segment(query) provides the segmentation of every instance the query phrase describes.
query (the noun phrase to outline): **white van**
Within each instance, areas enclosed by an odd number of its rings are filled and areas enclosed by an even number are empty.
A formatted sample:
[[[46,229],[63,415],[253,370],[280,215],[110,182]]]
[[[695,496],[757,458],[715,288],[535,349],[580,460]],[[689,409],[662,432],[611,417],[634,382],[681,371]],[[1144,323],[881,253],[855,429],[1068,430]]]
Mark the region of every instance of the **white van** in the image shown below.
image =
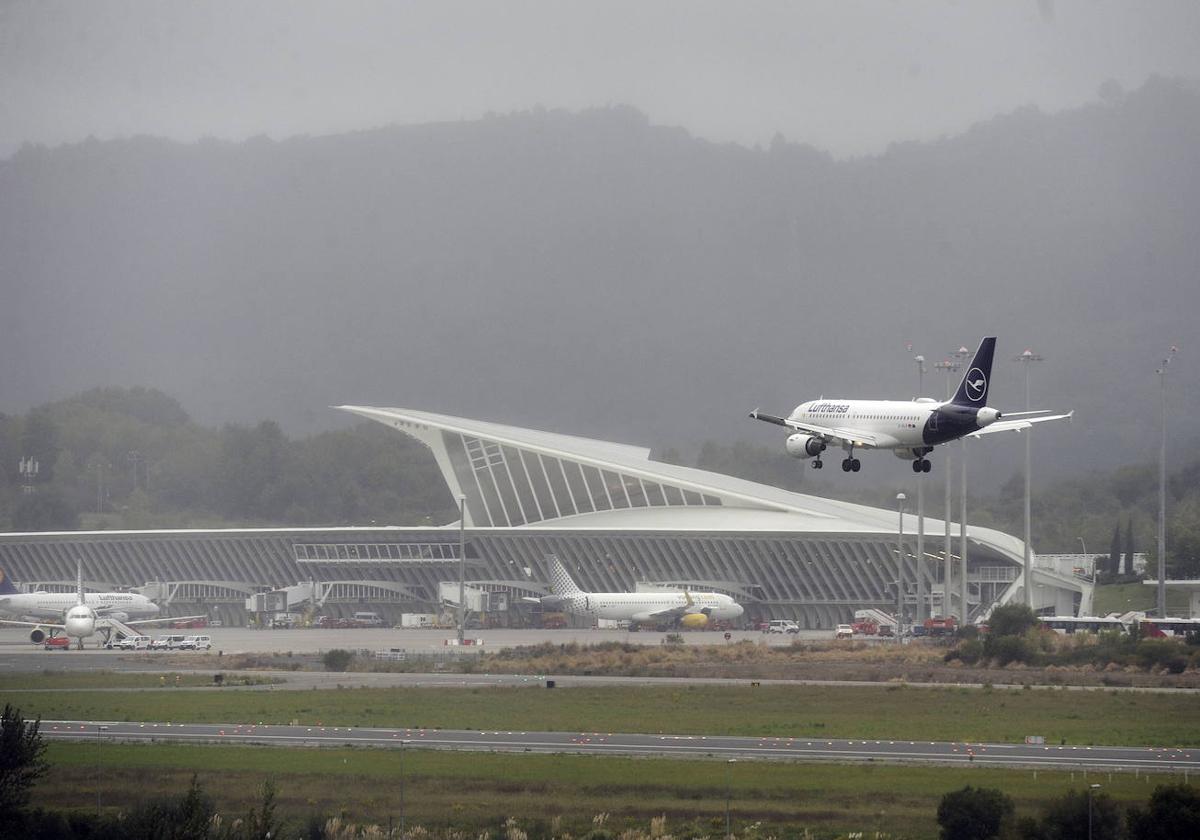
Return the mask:
[[[771,620],[765,629],[766,633],[776,633],[799,634],[799,626],[795,621],[789,620]]]
[[[376,612],[356,612],[353,617],[354,623],[361,627],[383,627],[383,621]]]
[[[179,648],[185,637],[183,634],[169,634],[167,635],[160,635],[151,642],[150,648],[154,650],[169,650]]]
[[[136,650],[149,649],[152,643],[150,636],[140,635],[130,636],[121,639],[115,646],[125,650]]]
[[[185,637],[179,646],[180,649],[187,650],[198,650],[202,649],[207,650],[211,648],[211,637],[207,635],[195,635]]]

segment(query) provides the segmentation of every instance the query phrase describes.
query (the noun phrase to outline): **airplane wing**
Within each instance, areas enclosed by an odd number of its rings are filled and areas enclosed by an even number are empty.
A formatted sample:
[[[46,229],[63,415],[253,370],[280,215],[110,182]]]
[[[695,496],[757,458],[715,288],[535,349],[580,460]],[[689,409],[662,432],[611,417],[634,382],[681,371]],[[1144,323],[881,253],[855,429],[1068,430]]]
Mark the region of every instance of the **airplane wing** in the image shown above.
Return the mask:
[[[1010,431],[1022,431],[1031,427],[1036,423],[1058,420],[1072,420],[1074,411],[1063,414],[1020,417],[1016,419],[1001,419],[983,428],[966,435],[965,437],[976,437],[997,432]],[[1009,415],[1001,415],[1005,417]]]
[[[178,616],[162,617],[151,619],[145,619],[120,622],[127,626],[134,627],[152,625],[170,622],[185,622],[208,618],[208,615],[194,615],[192,616]],[[97,617],[101,620],[105,620],[107,617],[102,615]]]
[[[852,443],[855,447],[874,448],[880,443],[878,437],[874,434],[851,428],[826,426],[798,421],[791,418],[785,418],[767,414],[756,410],[750,413],[750,417],[816,436],[828,442],[838,443],[843,442]]]
[[[0,619],[0,625],[27,627],[33,627],[52,628],[66,631],[65,625],[52,622],[33,622],[3,619]]]

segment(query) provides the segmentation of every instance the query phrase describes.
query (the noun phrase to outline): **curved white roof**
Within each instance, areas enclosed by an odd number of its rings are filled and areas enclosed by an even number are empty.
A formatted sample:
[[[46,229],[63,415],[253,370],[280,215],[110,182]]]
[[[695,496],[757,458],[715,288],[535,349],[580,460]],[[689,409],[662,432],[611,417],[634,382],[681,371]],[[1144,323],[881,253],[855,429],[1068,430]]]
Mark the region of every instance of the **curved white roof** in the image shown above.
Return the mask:
[[[718,502],[687,504],[652,504],[544,515],[521,522],[471,522],[476,527],[482,525],[568,529],[797,532],[851,534],[896,534],[898,512],[794,492],[712,472],[653,461],[647,448],[402,408],[343,405],[337,408],[386,424],[431,446],[452,492],[465,494],[473,512],[471,480],[455,469],[447,451],[447,436],[473,446],[475,441],[501,446],[492,465],[499,467],[504,454],[502,447],[619,474],[630,479],[688,491]],[[969,527],[970,539],[983,543],[1018,561],[1024,556],[1018,539],[991,529]],[[482,463],[474,469],[482,489],[501,488],[507,473],[497,480],[490,467]],[[945,531],[944,521],[926,517],[925,534],[932,540]],[[911,535],[918,528],[915,514],[905,515],[904,531]],[[523,471],[514,464],[511,474],[534,474],[525,460]],[[515,508],[515,494],[506,507]]]

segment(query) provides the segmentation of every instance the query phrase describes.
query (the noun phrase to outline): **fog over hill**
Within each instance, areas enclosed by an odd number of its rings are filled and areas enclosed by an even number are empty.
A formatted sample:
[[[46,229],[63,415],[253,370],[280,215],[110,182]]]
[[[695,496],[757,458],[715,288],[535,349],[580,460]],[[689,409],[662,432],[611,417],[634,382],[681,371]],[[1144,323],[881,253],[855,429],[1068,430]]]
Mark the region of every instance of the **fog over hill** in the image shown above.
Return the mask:
[[[168,391],[201,423],[275,418],[297,435],[347,422],[326,406],[344,403],[398,405],[660,447],[693,445],[706,438],[775,443],[779,431],[745,418],[749,408],[783,411],[815,395],[911,398],[917,386],[914,352],[935,360],[990,333],[1001,339],[991,403],[1021,409],[1023,374],[1009,359],[1028,346],[1047,357],[1031,376],[1034,406],[1076,409],[1074,425],[1037,434],[1040,469],[1059,473],[1153,458],[1157,451],[1158,384],[1153,371],[1170,343],[1182,347],[1171,378],[1174,446],[1200,445],[1200,364],[1190,339],[1200,291],[1200,91],[1194,84],[1155,79],[1136,91],[1058,115],[1019,110],[937,142],[894,146],[881,156],[840,161],[780,137],[765,150],[714,144],[621,107],[574,113],[545,111],[325,137],[182,144],[148,137],[23,150],[0,165],[0,410],[12,412],[99,385],[148,385]],[[985,462],[1009,477],[1021,450],[1016,437],[979,445]],[[863,462],[865,472],[900,479],[906,465],[881,454]],[[941,397],[945,377],[930,370],[924,391]]]

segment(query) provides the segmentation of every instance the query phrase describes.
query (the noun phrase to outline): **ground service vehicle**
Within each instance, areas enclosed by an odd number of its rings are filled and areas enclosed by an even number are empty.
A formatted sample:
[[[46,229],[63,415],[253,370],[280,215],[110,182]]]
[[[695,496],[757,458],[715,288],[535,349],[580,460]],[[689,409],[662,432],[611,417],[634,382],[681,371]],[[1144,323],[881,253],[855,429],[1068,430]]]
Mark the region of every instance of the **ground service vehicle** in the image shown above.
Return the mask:
[[[125,637],[114,645],[118,648],[126,650],[139,650],[150,649],[152,640],[149,636],[139,635]]]
[[[207,635],[193,635],[185,638],[180,644],[180,649],[185,650],[198,650],[202,649],[207,650],[211,648],[211,637]]]
[[[165,635],[161,635],[154,639],[150,644],[150,649],[155,650],[165,650],[176,649],[185,638],[184,634],[169,634]]]
[[[836,625],[835,634],[835,639],[849,639],[853,638],[855,632],[853,627],[851,625],[843,624]]]
[[[854,635],[879,635],[879,627],[874,621],[856,621],[851,626]]]
[[[789,620],[771,620],[767,626],[765,632],[770,633],[776,633],[799,634],[799,626],[795,621]]]
[[[356,612],[353,617],[354,624],[361,627],[383,627],[383,621],[378,614],[371,612]]]
[[[924,627],[928,636],[940,636],[953,635],[957,630],[956,621],[953,617],[947,617],[945,618],[929,618],[924,620]]]
[[[70,649],[70,638],[65,636],[55,636],[51,637],[47,637],[44,642],[44,650],[63,650],[65,651]]]

